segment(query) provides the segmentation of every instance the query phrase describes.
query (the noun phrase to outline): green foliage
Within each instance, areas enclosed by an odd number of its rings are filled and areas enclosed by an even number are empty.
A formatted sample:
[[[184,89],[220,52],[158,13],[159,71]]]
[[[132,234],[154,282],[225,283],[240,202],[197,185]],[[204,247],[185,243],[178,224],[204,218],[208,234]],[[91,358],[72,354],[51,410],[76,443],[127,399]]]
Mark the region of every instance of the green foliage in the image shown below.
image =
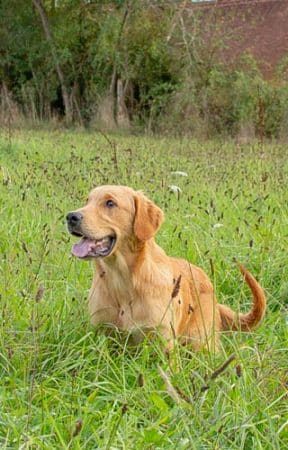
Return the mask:
[[[94,449],[99,448],[168,449],[287,449],[287,307],[287,233],[288,201],[286,184],[288,169],[286,146],[281,144],[235,146],[230,143],[211,141],[203,143],[184,138],[180,140],[109,136],[116,149],[100,134],[64,132],[38,132],[33,131],[0,136],[0,250],[1,254],[0,277],[1,315],[0,338],[0,445],[1,449]],[[175,348],[175,363],[168,362],[159,339],[147,340],[137,347],[132,347],[126,335],[105,336],[90,326],[86,301],[92,277],[92,266],[71,257],[71,247],[74,240],[67,232],[64,220],[67,211],[82,205],[91,187],[105,183],[127,184],[143,191],[165,211],[166,219],[157,237],[159,244],[171,255],[185,257],[204,268],[213,281],[219,301],[241,311],[249,310],[251,298],[233,261],[235,257],[247,266],[263,285],[268,297],[268,309],[263,324],[254,333],[223,335],[221,354],[194,353],[188,348]],[[158,365],[167,373],[173,386],[178,388],[179,403],[171,398],[158,370]],[[217,377],[211,380],[211,375],[233,352],[237,358]],[[170,192],[170,185],[177,185],[182,192]],[[187,171],[187,178],[174,172]]]
[[[164,97],[168,114],[158,120],[158,126],[165,132],[165,124],[168,129],[174,126],[180,134],[191,133],[208,137],[212,137],[216,135],[229,136],[236,136],[242,126],[252,126],[258,136],[262,134],[269,138],[280,138],[283,134],[287,120],[288,88],[287,83],[276,80],[272,83],[263,79],[252,57],[246,54],[241,60],[237,69],[232,71],[216,63],[205,76],[205,80],[194,83],[186,76],[183,82],[177,86],[172,95]]]
[[[61,67],[72,106],[74,121],[88,126],[93,124],[108,94],[114,96],[114,113],[117,122],[116,80],[122,80],[125,92],[124,96],[129,120],[142,129],[157,132],[200,135],[206,137],[218,135],[238,135],[243,127],[248,126],[261,138],[275,138],[284,137],[286,132],[288,92],[286,62],[284,58],[273,82],[264,80],[252,55],[246,54],[230,68],[222,63],[221,51],[228,46],[232,31],[228,29],[224,37],[222,28],[212,14],[202,15],[201,11],[193,10],[193,14],[183,13],[177,2],[131,1],[127,0],[83,2],[79,0],[60,1],[44,2],[58,61]],[[6,86],[21,110],[28,118],[49,120],[54,116],[60,120],[64,113],[62,94],[50,46],[45,39],[40,20],[29,0],[11,0],[0,5],[0,50],[1,54],[0,71],[0,81]]]

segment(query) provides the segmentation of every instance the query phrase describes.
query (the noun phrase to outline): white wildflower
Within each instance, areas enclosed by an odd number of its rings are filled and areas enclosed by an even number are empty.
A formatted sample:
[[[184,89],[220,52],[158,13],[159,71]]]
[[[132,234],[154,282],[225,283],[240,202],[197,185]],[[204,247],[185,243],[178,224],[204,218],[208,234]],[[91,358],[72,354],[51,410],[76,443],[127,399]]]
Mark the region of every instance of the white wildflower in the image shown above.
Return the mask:
[[[171,173],[171,174],[177,176],[188,177],[188,173],[183,171],[174,171],[172,172]]]
[[[180,193],[182,192],[181,188],[175,185],[170,185],[169,188],[170,191],[176,193]]]
[[[224,225],[220,223],[216,223],[213,225],[213,229],[215,229],[223,227]]]
[[[182,438],[182,440],[181,438],[179,442],[182,448],[183,445],[183,447],[188,445],[190,442],[188,438]]]

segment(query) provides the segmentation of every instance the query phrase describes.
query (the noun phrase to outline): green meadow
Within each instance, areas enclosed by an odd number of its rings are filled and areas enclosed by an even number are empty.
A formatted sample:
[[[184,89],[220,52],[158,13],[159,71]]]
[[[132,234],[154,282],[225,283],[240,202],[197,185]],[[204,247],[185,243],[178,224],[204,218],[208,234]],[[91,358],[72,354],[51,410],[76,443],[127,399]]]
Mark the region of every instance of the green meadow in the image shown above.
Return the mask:
[[[287,354],[288,320],[288,189],[288,145],[274,143],[245,145],[216,141],[202,143],[193,140],[109,135],[71,131],[27,131],[2,132],[0,139],[0,296],[1,318],[0,341],[0,449],[8,449],[136,449],[246,449],[288,449],[288,358]],[[65,222],[67,212],[81,206],[91,188],[103,184],[124,184],[143,191],[165,211],[165,221],[157,236],[157,241],[168,254],[185,258],[205,269],[213,281],[219,302],[230,305],[236,310],[247,311],[251,304],[251,296],[234,261],[240,261],[254,274],[264,287],[268,302],[267,313],[261,326],[252,333],[228,333],[222,336],[222,351],[218,354],[196,353],[176,345],[172,361],[164,355],[161,339],[146,340],[136,348],[129,343],[129,336],[121,334],[108,337],[90,325],[87,307],[87,295],[92,278],[92,264],[72,258],[71,247],[76,240],[67,233]]]

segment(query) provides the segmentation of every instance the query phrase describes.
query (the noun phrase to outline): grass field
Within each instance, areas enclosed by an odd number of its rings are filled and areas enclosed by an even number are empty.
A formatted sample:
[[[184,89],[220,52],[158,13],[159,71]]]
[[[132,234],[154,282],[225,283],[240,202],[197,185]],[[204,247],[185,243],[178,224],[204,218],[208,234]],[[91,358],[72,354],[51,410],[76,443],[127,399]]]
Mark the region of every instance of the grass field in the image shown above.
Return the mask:
[[[238,147],[231,143],[198,143],[191,140],[179,140],[108,136],[75,132],[14,131],[11,137],[4,133],[0,136],[0,257],[1,332],[0,343],[0,449],[7,449],[264,449],[288,449],[288,379],[287,332],[288,266],[287,262],[288,224],[288,147],[283,145],[254,145]],[[90,188],[102,184],[126,184],[143,191],[165,211],[166,219],[156,240],[169,254],[183,257],[204,268],[213,280],[219,301],[245,312],[251,303],[250,295],[234,262],[235,258],[245,264],[257,277],[265,288],[268,299],[268,310],[263,324],[253,333],[223,335],[221,353],[217,355],[176,347],[173,365],[163,355],[160,342],[147,340],[138,347],[129,346],[126,336],[105,337],[90,326],[85,302],[93,273],[90,264],[71,257],[71,246],[74,241],[66,232],[65,217],[68,211],[82,205]],[[172,396],[160,373],[162,368],[176,392]],[[236,357],[226,368],[215,373],[232,355]],[[178,186],[182,191],[171,192],[171,186]],[[186,171],[188,176],[182,176],[174,171]]]

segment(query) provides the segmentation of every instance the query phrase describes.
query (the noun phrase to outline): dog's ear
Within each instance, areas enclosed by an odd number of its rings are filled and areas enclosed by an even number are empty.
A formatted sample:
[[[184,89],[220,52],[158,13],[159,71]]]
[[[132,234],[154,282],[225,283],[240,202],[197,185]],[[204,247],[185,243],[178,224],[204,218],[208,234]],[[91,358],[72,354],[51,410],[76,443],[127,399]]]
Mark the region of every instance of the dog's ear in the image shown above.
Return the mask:
[[[162,210],[147,198],[140,192],[137,192],[135,196],[135,213],[134,228],[134,232],[137,238],[141,241],[145,241],[153,237],[156,233],[160,227],[163,221],[164,217]]]

